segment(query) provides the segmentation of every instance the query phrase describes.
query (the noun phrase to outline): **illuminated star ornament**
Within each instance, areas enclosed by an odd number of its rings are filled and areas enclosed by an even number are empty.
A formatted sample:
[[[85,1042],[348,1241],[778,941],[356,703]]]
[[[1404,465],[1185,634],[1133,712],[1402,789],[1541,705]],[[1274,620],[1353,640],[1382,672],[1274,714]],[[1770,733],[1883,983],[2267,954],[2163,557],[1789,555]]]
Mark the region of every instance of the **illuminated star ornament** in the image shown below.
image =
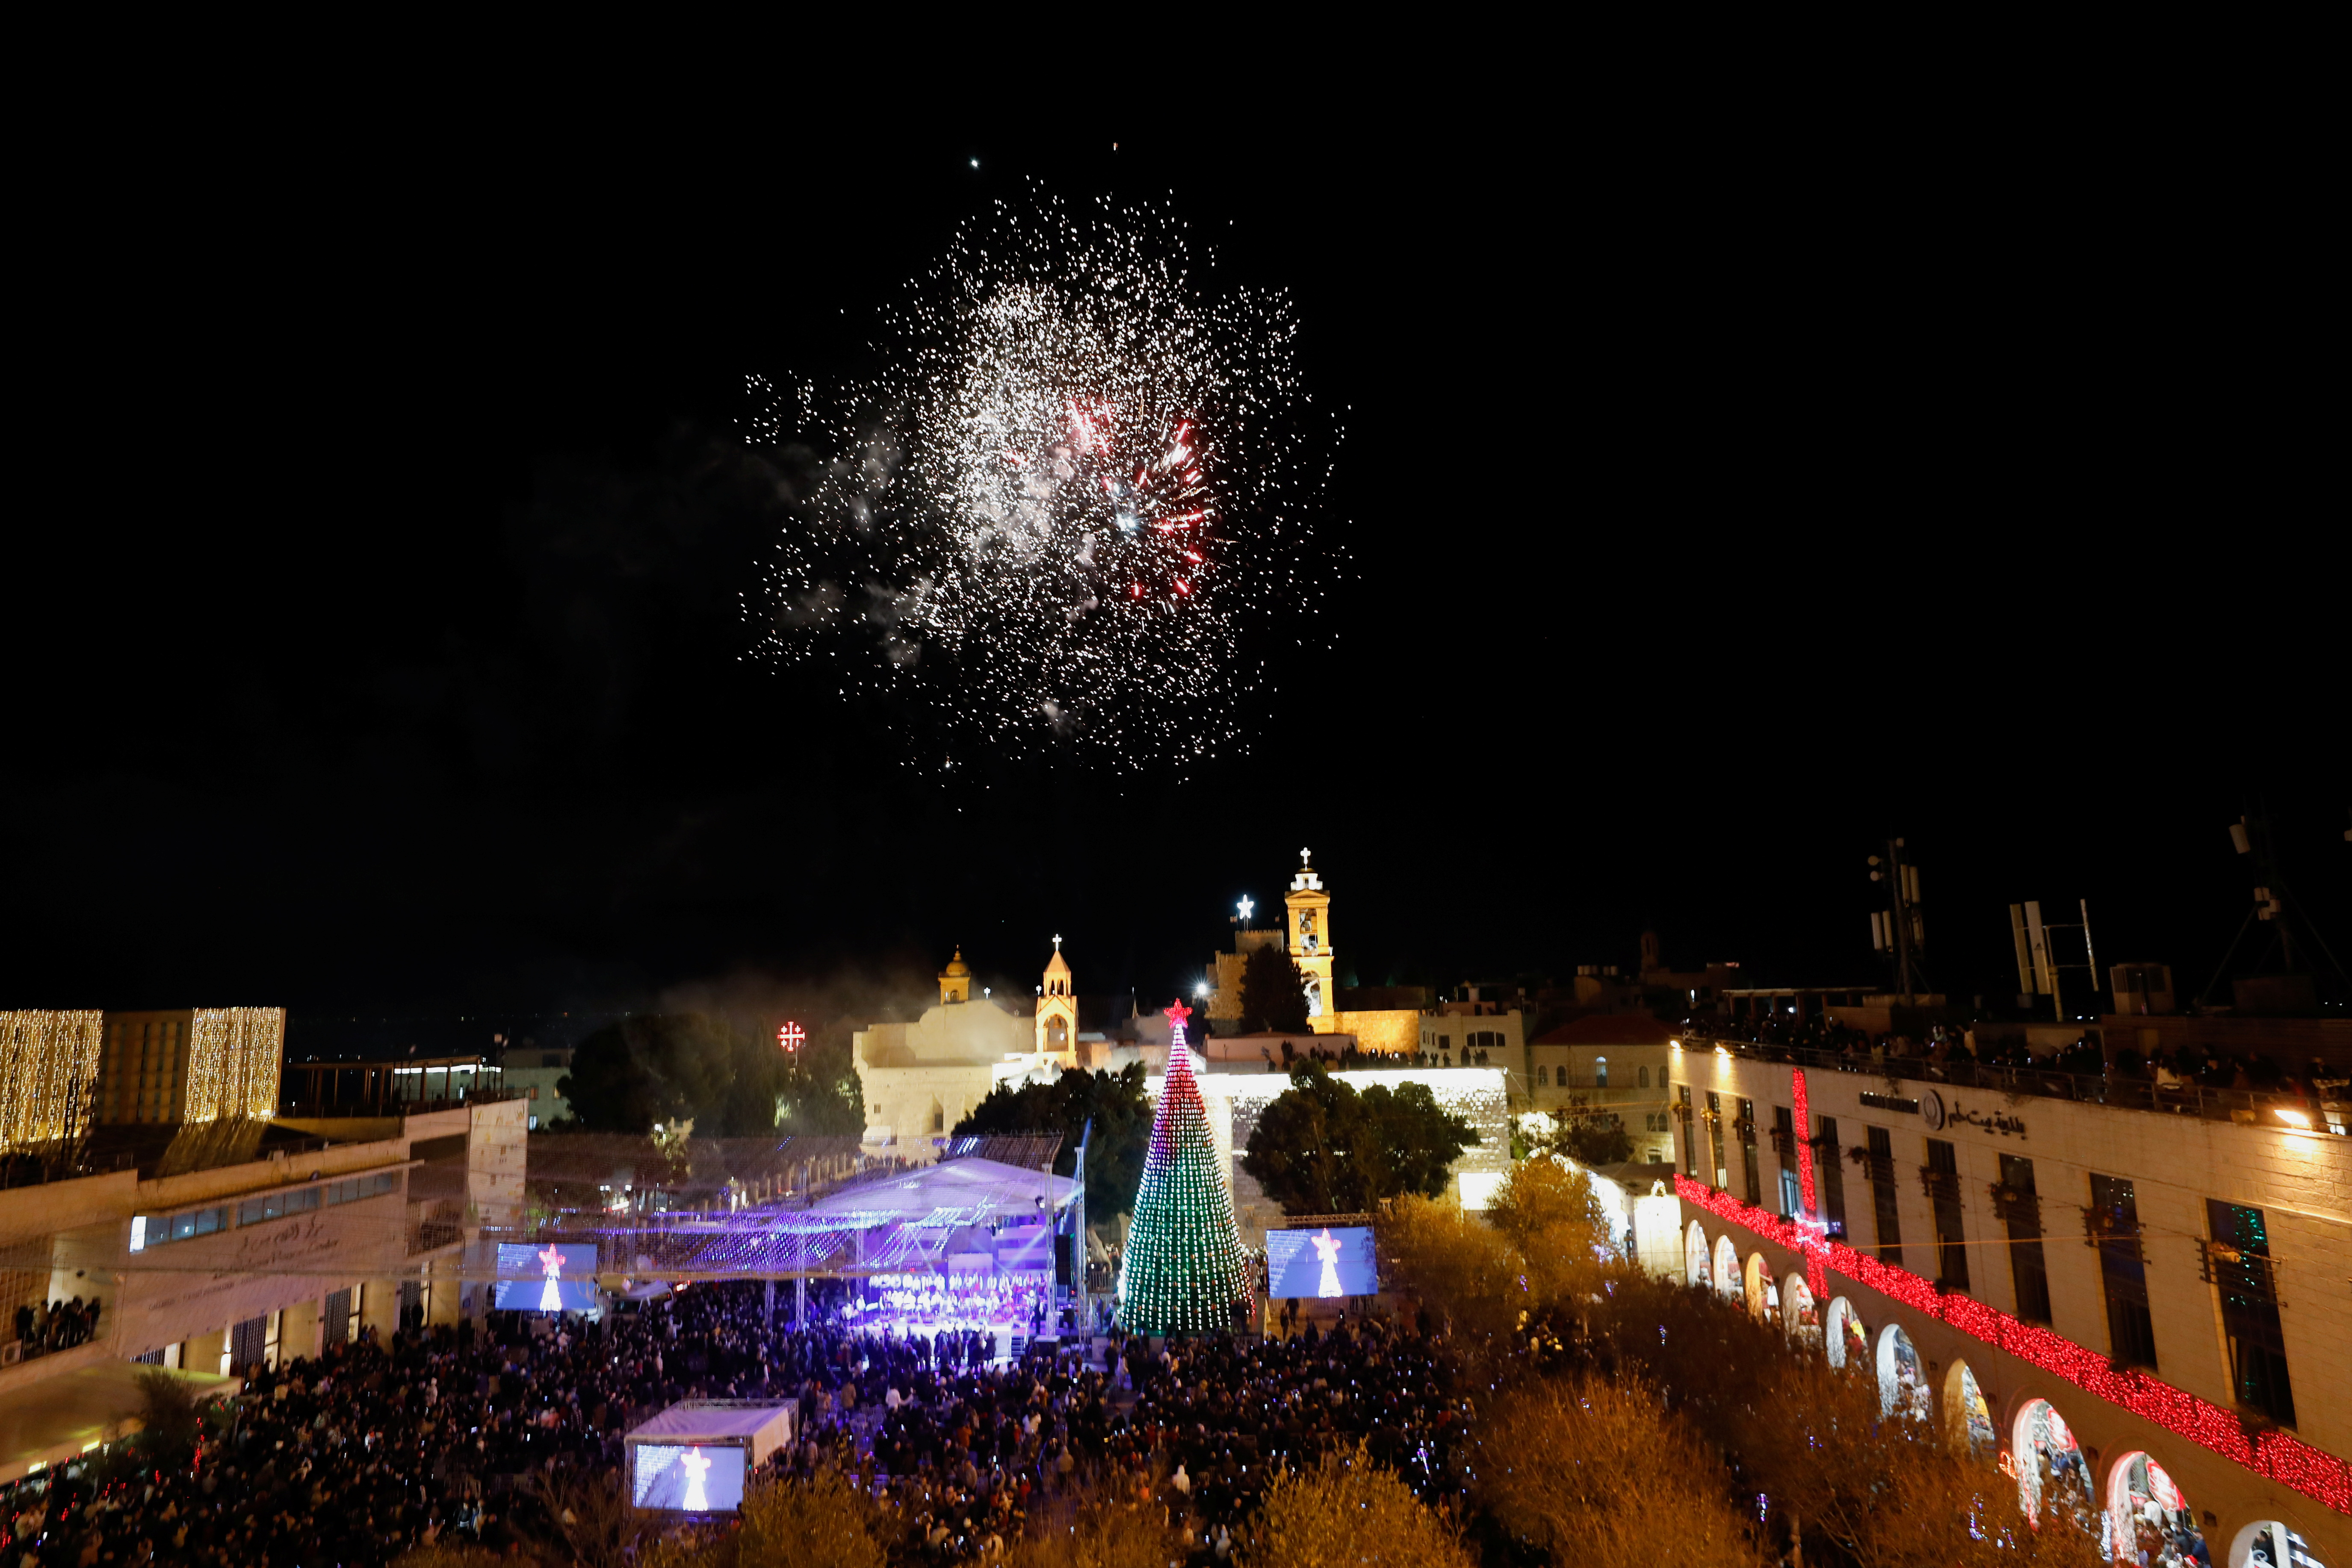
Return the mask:
[[[1294,361],[1295,313],[1286,293],[1217,280],[1214,262],[1168,205],[1065,205],[1034,194],[971,224],[881,328],[887,363],[870,381],[824,391],[749,378],[753,444],[829,454],[783,510],[763,592],[745,603],[756,650],[773,667],[815,666],[814,690],[848,701],[878,701],[894,731],[920,742],[925,772],[977,736],[997,751],[1073,745],[1131,772],[1169,757],[1241,748],[1267,665],[1241,656],[1243,631],[1281,605],[1285,643],[1318,641],[1319,596],[1333,563],[1313,554],[1313,530],[1339,429],[1306,393]]]
[[[1118,1290],[1118,1321],[1128,1331],[1154,1334],[1231,1332],[1235,1307],[1247,1305],[1252,1296],[1230,1196],[1220,1175],[1216,1145],[1192,1064],[1184,1023],[1192,1011],[1178,1000],[1166,1010],[1172,1030],[1167,1071],[1149,1146]]]

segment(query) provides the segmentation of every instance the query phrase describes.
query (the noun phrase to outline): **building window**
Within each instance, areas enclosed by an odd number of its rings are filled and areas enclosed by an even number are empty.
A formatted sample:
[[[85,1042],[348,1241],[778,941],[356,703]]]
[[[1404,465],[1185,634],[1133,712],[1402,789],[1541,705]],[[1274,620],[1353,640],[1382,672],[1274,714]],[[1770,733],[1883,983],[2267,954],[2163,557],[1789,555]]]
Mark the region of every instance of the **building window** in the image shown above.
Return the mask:
[[[2000,1156],[2001,1205],[2009,1240],[2016,1300],[2016,1315],[2023,1321],[2049,1325],[2053,1320],[2032,1160],[2005,1154]]]
[[[1762,1205],[1752,1100],[1744,1098],[1738,1100],[1738,1118],[1746,1201],[1759,1206]]]
[[[1868,1172],[1872,1189],[1874,1215],[1876,1230],[1876,1254],[1882,1260],[1898,1268],[1904,1267],[1899,1216],[1890,1133],[1885,1128],[1867,1128]]]
[[[1775,1106],[1776,1152],[1783,1152],[1779,1174],[1781,1215],[1791,1217],[1799,1215],[1802,1210],[1801,1183],[1797,1163],[1793,1113],[1790,1107]]]
[[[1650,1088],[1650,1068],[1646,1066],[1641,1066],[1638,1069],[1638,1076],[1637,1082],[1639,1088],[1645,1089]]]
[[[1966,1290],[1970,1284],[1963,1228],[1962,1205],[1955,1148],[1949,1141],[1927,1140],[1928,1161],[1926,1174],[1938,1247],[1938,1280],[1949,1289]]]
[[[1831,1234],[1843,1237],[1845,1233],[1847,1223],[1843,1183],[1842,1152],[1839,1148],[1837,1125],[1833,1118],[1822,1117],[1819,1119],[1820,1132],[1816,1146],[1825,1156],[1816,1161],[1819,1196],[1822,1205],[1823,1218]]]
[[[1720,1101],[1717,1092],[1710,1090],[1706,1095],[1707,1117],[1713,1163],[1713,1185],[1721,1190],[1728,1190],[1728,1169],[1726,1165]]]
[[[1548,1066],[1538,1066],[1537,1069],[1537,1083],[1538,1087],[1549,1087],[1549,1070]]]
[[[1606,1057],[1597,1057],[1595,1060],[1595,1087],[1604,1089],[1608,1087],[1609,1064]]]
[[[1683,1166],[1685,1175],[1696,1179],[1696,1149],[1692,1122],[1692,1100],[1688,1085],[1675,1085],[1676,1101],[1682,1112],[1682,1125]]]
[[[2296,1423],[2284,1350],[2276,1281],[2269,1254],[2265,1219],[2262,1209],[2207,1200],[2211,1243],[2207,1249],[2210,1276],[2219,1291],[2235,1401],[2287,1427]]]
[[[2098,1251],[2109,1326],[2111,1358],[2125,1365],[2157,1369],[2141,1234],[2137,1216],[2136,1193],[2131,1180],[2094,1174],[2090,1178],[2093,1203],[2088,1216],[2094,1244]]]

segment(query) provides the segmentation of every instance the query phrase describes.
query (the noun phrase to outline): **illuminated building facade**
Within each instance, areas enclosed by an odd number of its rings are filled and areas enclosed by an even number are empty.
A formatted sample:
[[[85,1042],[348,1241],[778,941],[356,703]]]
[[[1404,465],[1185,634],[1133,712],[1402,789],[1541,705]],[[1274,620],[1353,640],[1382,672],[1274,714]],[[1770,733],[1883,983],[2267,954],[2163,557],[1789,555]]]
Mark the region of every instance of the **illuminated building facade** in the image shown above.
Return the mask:
[[[95,1010],[35,1010],[0,1012],[0,1152],[42,1148],[84,1132],[89,1124],[92,1089],[100,1072],[103,1016]]]
[[[1358,1049],[1410,1055],[1421,1047],[1423,1019],[1419,1008],[1349,1009],[1336,981],[1330,893],[1311,864],[1311,850],[1302,849],[1302,864],[1293,874],[1280,926],[1272,930],[1244,929],[1235,934],[1234,952],[1213,954],[1214,981],[1203,1009],[1210,1030],[1237,1034],[1242,1021],[1239,984],[1249,953],[1263,947],[1285,952],[1297,963],[1303,975],[1308,1026],[1317,1034],[1351,1036]]]
[[[285,1011],[276,1007],[223,1007],[107,1014],[96,1089],[99,1123],[107,1125],[196,1123],[243,1117],[268,1118],[277,1110],[284,1055]]]
[[[1443,1109],[1469,1121],[1480,1139],[1457,1160],[1447,1175],[1465,1210],[1483,1209],[1510,1167],[1510,1137],[1507,1088],[1502,1068],[1369,1068],[1331,1072],[1331,1079],[1361,1091],[1377,1084],[1394,1089],[1407,1083],[1425,1084]],[[1192,1064],[1217,1146],[1219,1170],[1226,1179],[1244,1242],[1261,1247],[1267,1224],[1280,1217],[1280,1209],[1238,1163],[1265,1106],[1291,1087],[1287,1075],[1265,1071],[1260,1060],[1229,1062],[1195,1054]],[[1147,1077],[1147,1091],[1156,1107],[1164,1083],[1164,1074]]]
[[[1076,1065],[1077,1060],[1078,1011],[1072,989],[1073,973],[1061,952],[1061,937],[1054,937],[1055,952],[1046,967],[1035,1005],[1035,1055],[1066,1068]]]
[[[2218,1565],[2246,1568],[2255,1542],[2292,1531],[2331,1564],[2352,1559],[2351,1309],[2340,1286],[2352,1271],[2352,1138],[2328,1133],[2317,1110],[2210,1107],[2187,1094],[2161,1109],[2124,1109],[2048,1093],[2028,1074],[2009,1092],[1938,1080],[1917,1063],[1903,1076],[1840,1069],[1835,1058],[1774,1060],[1686,1037],[1670,1050],[1676,1183],[1686,1228],[1685,1273],[1878,1383],[1885,1408],[1934,1423],[2017,1477],[2030,1506],[2052,1484],[2082,1490],[2080,1517],[2121,1560],[2166,1563],[2192,1528]]]
[[[865,1140],[902,1157],[933,1159],[945,1145],[950,1131],[997,1084],[1048,1077],[1075,1059],[1076,1017],[1071,970],[1057,945],[1043,977],[1036,1006],[991,998],[971,999],[971,973],[959,953],[940,975],[940,1001],[912,1023],[877,1023],[853,1035],[853,1059],[860,1082],[866,1120]],[[1065,1022],[1070,1056],[1046,1055],[1049,1025]]]
[[[1529,1108],[1539,1114],[1571,1109],[1614,1116],[1630,1139],[1635,1161],[1669,1161],[1673,1149],[1669,1082],[1670,1029],[1651,1017],[1637,1014],[1609,1014],[1578,1018],[1548,1031],[1528,1044],[1525,1092]]]

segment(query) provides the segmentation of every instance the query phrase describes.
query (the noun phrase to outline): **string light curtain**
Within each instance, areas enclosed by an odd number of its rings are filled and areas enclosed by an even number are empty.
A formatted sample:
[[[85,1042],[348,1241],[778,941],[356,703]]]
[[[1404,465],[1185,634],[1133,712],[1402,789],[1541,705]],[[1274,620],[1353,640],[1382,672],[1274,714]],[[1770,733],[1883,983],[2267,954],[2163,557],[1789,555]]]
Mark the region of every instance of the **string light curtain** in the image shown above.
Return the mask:
[[[96,1010],[25,1010],[0,1013],[0,1151],[12,1151],[57,1142],[87,1128],[102,1047],[103,1014]]]
[[[1118,1285],[1118,1322],[1130,1332],[1155,1334],[1231,1332],[1234,1307],[1248,1302],[1251,1293],[1231,1198],[1219,1172],[1216,1144],[1192,1065],[1184,1022],[1192,1011],[1178,1001],[1167,1012],[1173,1030],[1167,1072],[1153,1126]]]
[[[197,1008],[191,1027],[184,1121],[192,1124],[240,1117],[267,1118],[277,1110],[284,1049],[285,1009],[274,1007]]]

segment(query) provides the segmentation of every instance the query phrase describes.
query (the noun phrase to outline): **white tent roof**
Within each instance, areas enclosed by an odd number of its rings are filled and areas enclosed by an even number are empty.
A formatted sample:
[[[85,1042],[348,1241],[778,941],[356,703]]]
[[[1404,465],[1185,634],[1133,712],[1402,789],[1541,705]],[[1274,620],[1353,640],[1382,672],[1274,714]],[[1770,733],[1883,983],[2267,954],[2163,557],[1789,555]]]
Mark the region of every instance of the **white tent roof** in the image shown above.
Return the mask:
[[[811,1205],[810,1215],[840,1218],[855,1215],[866,1222],[898,1221],[927,1227],[986,1223],[989,1219],[1037,1213],[1041,1197],[1045,1210],[1055,1213],[1069,1202],[1076,1184],[1072,1179],[976,1157],[948,1161],[831,1194]]]
[[[776,1439],[790,1436],[790,1405],[772,1402],[688,1401],[666,1409],[626,1435],[629,1438],[667,1444],[729,1442],[752,1438],[756,1448],[761,1432],[772,1426],[777,1426]]]

